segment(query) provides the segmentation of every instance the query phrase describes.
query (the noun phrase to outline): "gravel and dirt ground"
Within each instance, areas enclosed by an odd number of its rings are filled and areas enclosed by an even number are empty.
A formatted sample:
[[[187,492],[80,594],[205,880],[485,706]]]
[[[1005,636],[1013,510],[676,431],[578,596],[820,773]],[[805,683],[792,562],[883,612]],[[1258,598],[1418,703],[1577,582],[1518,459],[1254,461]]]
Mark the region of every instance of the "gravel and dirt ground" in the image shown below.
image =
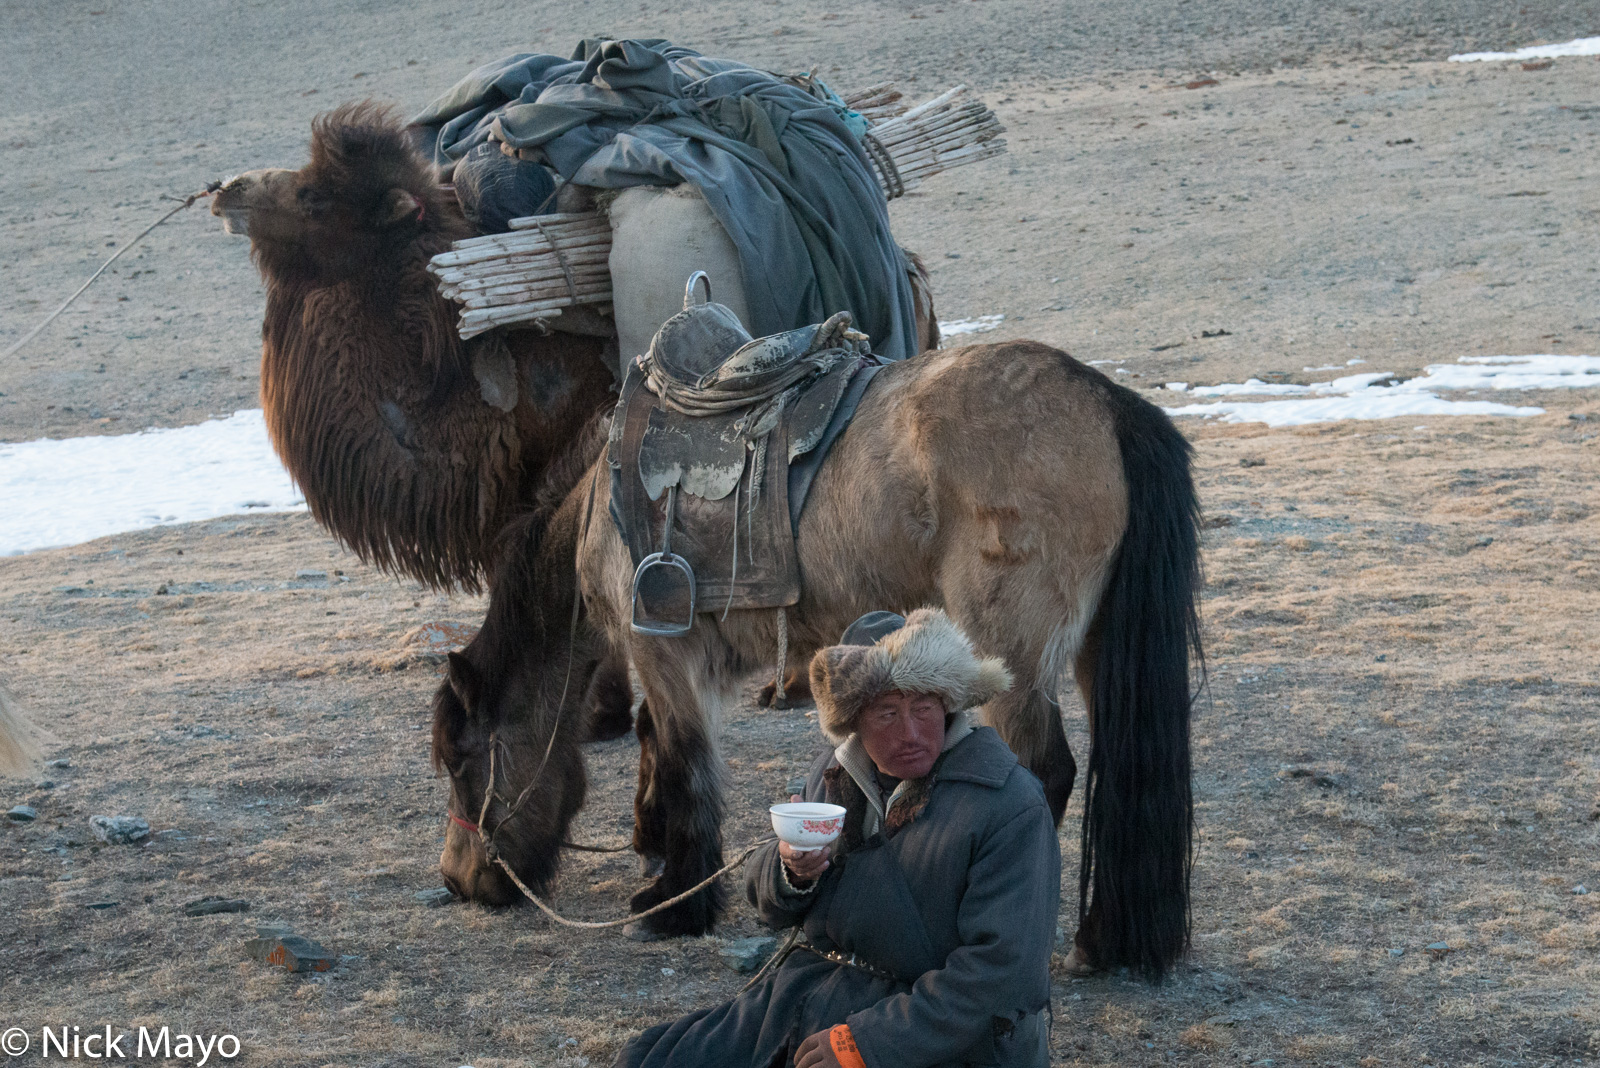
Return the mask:
[[[367,94],[415,108],[474,64],[520,48],[564,52],[584,33],[661,35],[786,71],[814,66],[845,88],[897,76],[918,96],[966,80],[1010,127],[1008,157],[934,179],[893,208],[898,234],[933,264],[942,318],[1005,313],[995,337],[1032,336],[1122,368],[1129,384],[1322,379],[1351,358],[1401,373],[1464,355],[1596,352],[1600,60],[1456,66],[1445,55],[1600,33],[1589,3],[1023,2],[707,4],[694,7],[298,3],[223,6],[98,3],[0,7],[0,345],[9,345],[165,206],[158,198],[258,165],[299,165],[312,114]],[[1188,420],[1206,513],[1208,684],[1194,719],[1198,816],[1193,955],[1162,988],[1111,976],[1056,984],[1055,1064],[1562,1064],[1600,1060],[1600,537],[1600,392],[1576,390],[1495,397],[1547,409],[1532,419],[1418,418],[1279,429]],[[0,782],[0,809],[29,804],[36,821],[0,821],[0,1029],[23,1025],[37,1043],[41,1025],[238,1034],[244,1063],[268,1065],[603,1065],[641,1025],[736,992],[715,938],[646,945],[552,928],[532,911],[425,906],[412,895],[435,886],[445,789],[426,765],[427,702],[438,676],[423,624],[476,625],[482,601],[429,593],[364,568],[303,516],[253,516],[162,528],[0,561],[0,677],[52,734],[48,768]],[[178,216],[0,371],[0,441],[176,426],[255,405],[261,290],[245,253],[201,208]],[[734,790],[727,840],[742,844],[819,743],[813,719],[744,704],[725,729]],[[628,739],[592,747],[585,841],[627,836],[636,750]],[[572,856],[557,896],[568,915],[616,916],[639,881],[630,856]],[[245,958],[242,942],[263,922],[282,921],[340,958],[329,974],[294,977]],[[143,816],[154,830],[142,845],[100,846],[86,822],[92,814]],[[209,894],[250,900],[249,913],[186,918],[182,904]],[[720,937],[758,934],[748,908],[734,907]],[[1063,834],[1066,885],[1076,884],[1075,810]],[[1068,705],[1074,746],[1087,745],[1080,708]]]

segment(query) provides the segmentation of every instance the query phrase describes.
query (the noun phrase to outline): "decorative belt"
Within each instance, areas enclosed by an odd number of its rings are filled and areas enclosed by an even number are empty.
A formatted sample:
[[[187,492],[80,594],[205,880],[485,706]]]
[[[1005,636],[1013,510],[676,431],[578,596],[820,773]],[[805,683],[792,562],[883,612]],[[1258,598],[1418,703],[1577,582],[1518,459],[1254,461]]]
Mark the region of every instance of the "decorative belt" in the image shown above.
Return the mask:
[[[862,960],[853,953],[848,955],[836,950],[823,950],[813,945],[807,944],[804,948],[829,961],[854,968],[877,978],[900,982],[899,977],[892,972]]]

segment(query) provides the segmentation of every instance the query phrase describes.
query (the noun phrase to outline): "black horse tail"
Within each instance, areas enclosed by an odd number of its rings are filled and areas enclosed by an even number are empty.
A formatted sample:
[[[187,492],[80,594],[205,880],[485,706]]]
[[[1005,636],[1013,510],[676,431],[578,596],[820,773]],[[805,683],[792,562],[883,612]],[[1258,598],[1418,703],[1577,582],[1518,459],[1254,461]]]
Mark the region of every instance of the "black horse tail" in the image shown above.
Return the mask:
[[[1081,841],[1080,940],[1091,961],[1102,967],[1124,966],[1158,981],[1188,947],[1193,825],[1190,736],[1191,655],[1204,678],[1197,599],[1202,579],[1199,555],[1200,508],[1191,473],[1192,449],[1164,412],[1131,391],[1113,384],[1110,398],[1129,497],[1128,523],[1092,631],[1098,644],[1090,702],[1092,734]]]

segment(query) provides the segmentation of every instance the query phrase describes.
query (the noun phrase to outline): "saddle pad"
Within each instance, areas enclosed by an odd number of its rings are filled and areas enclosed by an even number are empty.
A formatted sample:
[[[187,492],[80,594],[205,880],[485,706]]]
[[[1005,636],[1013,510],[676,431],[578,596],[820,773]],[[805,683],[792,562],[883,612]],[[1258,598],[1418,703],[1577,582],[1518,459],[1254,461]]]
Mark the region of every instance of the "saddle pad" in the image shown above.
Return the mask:
[[[819,376],[783,407],[771,431],[752,437],[746,426],[751,410],[704,417],[688,416],[664,406],[644,385],[644,375],[637,362],[630,367],[614,417],[608,452],[612,473],[611,513],[636,568],[645,557],[661,549],[668,491],[676,485],[678,492],[671,550],[685,558],[695,572],[699,611],[721,614],[724,610],[781,607],[798,602],[800,587],[791,502],[791,461],[815,450],[827,434],[839,405],[859,370],[873,359],[850,359]]]

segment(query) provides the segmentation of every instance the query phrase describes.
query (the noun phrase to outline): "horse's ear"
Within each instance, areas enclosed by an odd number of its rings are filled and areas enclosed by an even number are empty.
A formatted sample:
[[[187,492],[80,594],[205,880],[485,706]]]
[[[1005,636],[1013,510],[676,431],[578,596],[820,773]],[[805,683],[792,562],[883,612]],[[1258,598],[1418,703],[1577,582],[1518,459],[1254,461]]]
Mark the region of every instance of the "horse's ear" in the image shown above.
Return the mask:
[[[386,194],[383,205],[381,225],[386,227],[408,222],[421,220],[424,205],[413,195],[402,188],[393,188]]]
[[[447,680],[450,687],[469,715],[476,715],[477,711],[478,698],[481,692],[481,679],[477,670],[467,658],[458,652],[449,652],[447,659]]]

